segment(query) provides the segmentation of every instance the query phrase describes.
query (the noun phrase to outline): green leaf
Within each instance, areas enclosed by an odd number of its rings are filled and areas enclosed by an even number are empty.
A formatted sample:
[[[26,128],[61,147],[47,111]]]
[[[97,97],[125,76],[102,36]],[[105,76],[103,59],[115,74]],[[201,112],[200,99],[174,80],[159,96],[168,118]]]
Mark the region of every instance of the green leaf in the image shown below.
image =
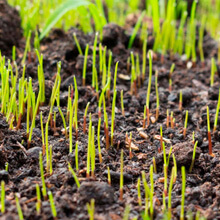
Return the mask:
[[[128,49],[130,49],[132,46],[138,31],[141,25],[141,23],[145,15],[145,11],[143,11],[138,20],[133,30],[131,37],[130,37],[128,45]]]
[[[51,14],[46,22],[46,23],[40,35],[40,40],[42,40],[54,26],[64,14],[65,14],[69,11],[75,9],[80,6],[86,6],[92,4],[92,3],[86,0],[68,0],[62,4]]]

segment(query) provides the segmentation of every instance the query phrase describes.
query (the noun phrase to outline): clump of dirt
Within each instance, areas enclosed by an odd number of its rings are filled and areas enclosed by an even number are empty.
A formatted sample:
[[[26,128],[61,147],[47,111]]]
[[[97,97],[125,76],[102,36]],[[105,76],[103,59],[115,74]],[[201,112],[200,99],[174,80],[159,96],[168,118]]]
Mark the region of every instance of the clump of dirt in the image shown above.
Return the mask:
[[[3,54],[7,56],[11,54],[12,48],[15,45],[17,48],[19,45],[19,43],[23,35],[23,32],[21,26],[21,20],[18,11],[7,4],[6,0],[0,0],[0,48]]]

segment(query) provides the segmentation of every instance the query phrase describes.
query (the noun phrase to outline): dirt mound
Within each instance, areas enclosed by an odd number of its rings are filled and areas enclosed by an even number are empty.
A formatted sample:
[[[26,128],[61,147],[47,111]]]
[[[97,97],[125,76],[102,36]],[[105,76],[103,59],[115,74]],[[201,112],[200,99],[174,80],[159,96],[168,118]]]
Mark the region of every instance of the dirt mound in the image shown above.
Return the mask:
[[[18,46],[23,34],[22,35],[21,20],[18,11],[7,4],[6,0],[0,0],[0,49],[2,53],[3,54],[9,56],[11,53],[13,45]]]

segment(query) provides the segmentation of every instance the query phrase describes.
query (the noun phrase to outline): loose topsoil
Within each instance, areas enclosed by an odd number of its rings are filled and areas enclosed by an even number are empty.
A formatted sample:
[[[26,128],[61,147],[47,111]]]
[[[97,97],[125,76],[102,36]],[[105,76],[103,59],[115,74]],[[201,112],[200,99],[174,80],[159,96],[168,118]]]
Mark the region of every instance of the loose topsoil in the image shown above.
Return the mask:
[[[147,180],[149,183],[149,169],[155,156],[157,172],[154,176],[154,219],[162,219],[162,196],[164,184],[163,179],[163,153],[159,153],[160,143],[158,136],[162,124],[167,156],[172,145],[172,152],[176,158],[178,171],[177,178],[172,190],[172,219],[179,219],[180,215],[181,193],[181,166],[186,166],[186,185],[185,214],[191,212],[194,216],[197,210],[208,219],[220,219],[220,212],[219,208],[220,200],[220,138],[219,125],[216,132],[212,133],[212,142],[214,157],[208,154],[207,126],[206,105],[210,107],[210,114],[211,130],[213,126],[218,96],[220,68],[215,75],[215,85],[210,88],[210,61],[212,57],[217,55],[217,44],[206,32],[204,38],[205,66],[198,61],[194,67],[192,63],[177,55],[166,55],[162,65],[160,61],[160,54],[154,53],[153,58],[153,74],[150,104],[151,124],[141,131],[145,133],[140,134],[140,130],[143,126],[143,112],[145,103],[148,80],[148,61],[145,81],[138,89],[137,95],[130,95],[130,71],[127,66],[127,59],[132,51],[139,54],[142,61],[142,45],[137,35],[132,50],[126,50],[132,25],[128,23],[125,29],[114,24],[109,24],[104,28],[102,45],[107,45],[113,52],[112,78],[113,76],[115,63],[119,61],[117,84],[118,93],[115,111],[116,115],[115,124],[114,145],[107,151],[105,143],[103,122],[101,132],[101,143],[103,162],[99,164],[98,152],[96,158],[95,178],[86,178],[87,136],[83,132],[83,115],[87,102],[91,102],[88,113],[92,112],[92,121],[96,131],[98,122],[97,96],[91,86],[92,53],[94,34],[85,35],[77,29],[73,28],[66,33],[61,30],[56,29],[46,38],[42,41],[41,52],[44,56],[44,70],[46,82],[46,104],[39,109],[43,112],[45,126],[49,111],[48,106],[58,61],[62,62],[61,75],[62,79],[60,99],[63,112],[66,112],[68,87],[73,83],[73,75],[76,75],[79,93],[79,109],[78,113],[79,125],[78,139],[79,145],[79,166],[80,170],[77,174],[81,184],[80,188],[78,189],[67,165],[68,160],[75,169],[75,153],[69,154],[69,141],[62,133],[63,124],[57,109],[56,132],[49,127],[49,142],[53,147],[53,175],[45,174],[46,186],[53,194],[58,216],[58,219],[74,219],[81,220],[88,219],[86,203],[95,198],[95,219],[109,219],[118,220],[122,219],[126,203],[131,207],[130,218],[137,216],[141,220],[141,214],[144,210],[144,189],[141,183],[142,206],[138,206],[137,189],[137,180],[141,175],[141,171],[145,171]],[[37,215],[35,206],[36,202],[36,183],[41,184],[39,164],[39,153],[42,149],[41,133],[39,115],[37,116],[31,146],[27,145],[25,116],[20,130],[10,130],[4,116],[0,114],[0,180],[6,181],[6,211],[4,215],[0,214],[0,219],[18,219],[17,211],[14,197],[15,193],[19,193],[21,206],[25,219],[53,219],[49,201],[42,199],[41,215]],[[17,45],[17,62],[19,66],[19,74],[22,74],[21,60],[25,42],[21,37],[20,20],[15,10],[8,7],[4,0],[0,0],[0,48],[3,54],[10,58],[12,45]],[[72,36],[75,31],[83,52],[88,42],[90,46],[87,69],[86,86],[82,86],[82,71],[84,57],[79,55]],[[38,63],[33,51],[29,56],[26,68],[26,77],[32,76],[36,91],[38,87],[37,78],[37,67]],[[119,201],[120,153],[122,148],[124,152],[124,192],[123,201]],[[158,80],[160,103],[159,120],[155,122],[156,97],[154,83],[155,70],[158,70]],[[189,173],[193,150],[192,137],[193,130],[198,144],[195,163],[192,172]],[[132,132],[132,142],[137,149],[131,152],[133,156],[130,160],[125,138],[126,133]],[[166,127],[166,115],[167,109],[174,114],[175,122],[175,128]],[[175,69],[172,78],[173,82],[172,91],[168,89],[169,71],[171,64],[175,62]],[[119,91],[124,90],[125,117],[121,113]],[[188,125],[185,139],[183,135],[183,129],[186,109],[189,111]],[[183,111],[178,110],[179,95],[182,89],[183,101]],[[154,39],[149,29],[148,49],[152,48]],[[111,172],[111,187],[107,183],[107,169],[108,165]],[[173,161],[171,156],[168,171],[169,182]],[[111,119],[111,107],[108,103],[107,110],[110,125]],[[5,171],[5,162],[9,162],[9,171]],[[73,133],[73,146],[75,146],[75,133]],[[97,52],[97,68],[98,64],[98,50]],[[97,147],[97,136],[95,142]]]

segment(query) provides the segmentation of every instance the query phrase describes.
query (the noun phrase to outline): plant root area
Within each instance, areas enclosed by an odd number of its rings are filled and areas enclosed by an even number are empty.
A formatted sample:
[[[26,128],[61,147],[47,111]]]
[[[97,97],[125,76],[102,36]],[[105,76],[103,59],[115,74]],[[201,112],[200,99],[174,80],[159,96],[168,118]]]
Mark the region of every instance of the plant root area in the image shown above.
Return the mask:
[[[119,61],[116,87],[117,93],[115,112],[115,127],[113,144],[107,151],[106,146],[102,110],[102,118],[100,139],[103,162],[99,162],[97,143],[98,111],[97,92],[91,87],[92,75],[92,57],[94,34],[86,35],[76,28],[72,28],[66,33],[59,29],[54,29],[49,36],[42,41],[40,51],[44,57],[43,61],[46,87],[46,102],[40,108],[43,114],[44,129],[49,113],[49,102],[56,74],[58,61],[62,62],[61,76],[60,103],[65,116],[67,107],[68,87],[74,84],[73,78],[75,74],[79,92],[78,111],[78,150],[79,170],[77,174],[80,184],[78,188],[68,168],[68,161],[75,171],[75,151],[69,155],[69,139],[62,134],[63,124],[58,109],[54,107],[56,114],[56,129],[49,127],[49,145],[52,145],[53,154],[52,158],[53,172],[51,176],[44,170],[47,190],[52,192],[57,212],[57,219],[73,219],[82,220],[89,219],[86,203],[90,202],[93,197],[95,201],[95,219],[100,220],[105,219],[122,220],[126,205],[130,206],[130,219],[137,216],[140,220],[145,208],[145,193],[140,172],[145,171],[147,181],[150,186],[150,166],[155,158],[156,170],[153,175],[154,184],[153,207],[153,219],[162,219],[164,213],[163,201],[164,183],[163,152],[160,148],[160,129],[162,125],[166,157],[172,148],[168,169],[168,187],[170,182],[171,170],[174,164],[172,154],[175,155],[177,166],[177,179],[173,185],[171,202],[172,208],[172,219],[180,219],[182,179],[181,167],[186,166],[185,215],[195,216],[196,212],[208,219],[220,219],[220,136],[219,125],[214,133],[213,128],[220,84],[220,68],[216,71],[214,85],[210,87],[211,57],[217,56],[217,43],[205,32],[204,41],[205,65],[197,61],[195,65],[181,56],[174,54],[165,55],[163,64],[161,61],[161,56],[158,52],[153,54],[153,73],[150,100],[150,124],[143,128],[143,118],[148,84],[149,64],[147,59],[145,80],[137,85],[137,94],[130,94],[130,66],[126,64],[131,51],[140,56],[140,68],[142,64],[142,44],[138,34],[131,49],[127,49],[130,33],[135,21],[133,16],[133,22],[128,21],[125,29],[114,24],[109,24],[104,28],[102,44],[112,51],[113,57],[111,70],[113,83],[115,63]],[[42,149],[42,137],[40,121],[40,114],[36,118],[36,126],[33,132],[31,146],[27,146],[26,117],[22,118],[21,129],[11,131],[5,117],[1,113],[0,118],[0,181],[5,180],[6,200],[6,210],[4,214],[0,214],[0,219],[18,219],[14,193],[18,193],[22,211],[25,219],[53,219],[49,200],[42,198],[40,216],[36,211],[36,184],[42,185],[39,164],[39,153]],[[86,178],[87,147],[88,143],[88,132],[83,133],[83,116],[87,102],[91,102],[88,111],[92,117],[92,123],[95,128],[96,161],[95,170],[95,177]],[[26,77],[32,77],[34,90],[38,93],[37,68],[38,62],[34,50],[28,54],[28,59],[26,63]],[[13,39],[17,46],[17,60],[19,74],[21,77],[23,68],[21,64],[26,40],[20,39],[21,29],[13,28]],[[87,65],[86,86],[82,86],[82,73],[84,56],[79,55],[73,36],[74,31],[84,52],[86,44],[90,45]],[[3,55],[10,59],[11,49],[10,44],[6,47],[6,37],[9,26],[5,17],[4,19],[7,29],[0,27],[0,43]],[[124,152],[124,164],[123,175],[124,179],[123,200],[119,200],[120,166],[120,156],[122,148]],[[208,105],[210,110],[211,138],[214,157],[209,155],[206,108]],[[156,120],[156,107],[155,74],[158,70],[158,83],[160,104],[158,120]],[[111,99],[106,98],[106,109],[108,116],[110,133],[112,109],[112,101],[113,93],[111,90]],[[198,143],[193,170],[189,173],[193,152],[193,131],[195,139]],[[152,24],[149,20],[148,49],[152,49],[154,40],[152,33]],[[172,63],[175,63],[175,69],[172,75],[172,91],[169,90],[169,73]],[[121,113],[120,90],[124,90],[124,100],[125,116]],[[167,108],[175,119],[174,125],[167,125]],[[132,157],[130,157],[126,133],[128,137],[132,131]],[[141,177],[141,205],[138,201],[137,182]],[[185,138],[183,132],[186,110],[189,114]],[[182,89],[182,110],[179,110],[179,94]],[[107,171],[109,166],[111,177],[111,185],[108,184]],[[75,149],[76,135],[73,128],[73,149]],[[99,52],[97,48],[96,59],[97,65],[99,71]],[[7,161],[9,165],[8,172],[4,170]],[[44,158],[44,167],[46,167],[46,158]],[[87,115],[87,131],[89,122]],[[101,75],[99,79],[101,89]],[[19,18],[15,25],[20,23]],[[168,196],[165,200],[167,205]],[[0,4],[5,1],[0,0]]]

